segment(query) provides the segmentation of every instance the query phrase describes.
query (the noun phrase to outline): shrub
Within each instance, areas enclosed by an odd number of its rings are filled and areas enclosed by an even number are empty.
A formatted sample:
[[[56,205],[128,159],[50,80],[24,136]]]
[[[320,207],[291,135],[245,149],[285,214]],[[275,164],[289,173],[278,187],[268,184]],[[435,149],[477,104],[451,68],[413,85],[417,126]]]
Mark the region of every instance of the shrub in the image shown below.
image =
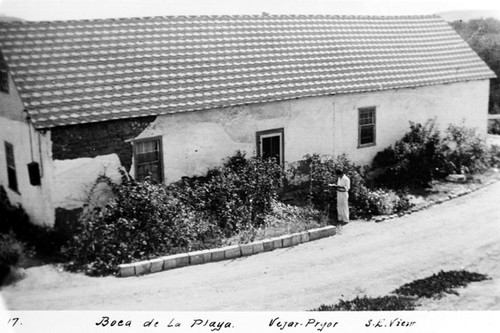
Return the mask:
[[[0,185],[0,214],[4,219],[4,223],[0,223],[0,233],[5,234],[11,233],[19,240],[25,243],[27,252],[39,254],[45,257],[56,260],[59,259],[60,248],[69,237],[65,236],[61,231],[58,224],[53,228],[35,225],[31,223],[28,216],[24,210],[20,205],[15,206],[10,203],[4,188]]]
[[[484,140],[477,134],[475,129],[460,125],[449,124],[443,140],[434,120],[428,120],[424,125],[410,122],[410,131],[392,147],[387,148],[376,155],[372,164],[372,168],[384,168],[384,172],[376,178],[376,182],[381,185],[395,188],[414,185],[425,186],[435,179],[441,179],[451,173],[475,173],[483,171],[495,162]]]
[[[317,209],[323,211],[329,210],[331,214],[335,214],[336,210],[336,190],[328,185],[336,182],[335,170],[340,167],[350,179],[351,183],[349,202],[357,202],[364,195],[365,183],[363,176],[363,169],[348,159],[346,155],[339,155],[336,159],[328,158],[321,158],[319,154],[308,154],[295,166],[291,166],[288,172],[288,178],[292,184],[297,179],[301,182],[306,182],[301,186],[305,186],[308,203],[312,205]]]
[[[456,125],[450,124],[446,132],[446,136],[443,141],[445,154],[455,173],[476,173],[485,170],[489,165],[489,152],[486,143],[476,132],[475,128],[468,128],[463,125]]]
[[[374,159],[373,168],[387,168],[384,173],[376,178],[377,183],[384,186],[395,187],[402,187],[410,185],[426,186],[431,180],[445,177],[449,172],[450,167],[443,152],[443,144],[435,120],[430,119],[423,125],[418,123],[410,122],[410,130],[399,140],[392,146],[377,154]]]
[[[12,233],[6,234],[0,234],[0,286],[4,279],[9,273],[12,266],[14,266],[18,263],[23,252],[23,247],[21,243],[16,239]]]
[[[493,167],[500,167],[500,146],[498,145],[492,145],[490,149],[489,157],[490,155],[489,165]]]
[[[217,230],[207,223],[203,216],[195,212],[185,205],[181,200],[170,193],[166,186],[153,184],[148,180],[140,182],[127,181],[115,187],[116,197],[103,209],[96,208],[92,218],[82,222],[82,228],[62,250],[68,261],[67,268],[71,270],[83,269],[88,275],[101,275],[113,272],[117,265],[135,260],[151,258],[157,256],[202,248],[204,243],[208,243],[217,236]]]
[[[281,185],[282,169],[274,160],[265,160],[258,158],[246,158],[244,153],[238,151],[235,155],[225,160],[222,167],[210,170],[205,177],[195,177],[184,180],[180,188],[174,188],[186,205],[191,205],[195,210],[204,212],[210,220],[216,222],[226,235],[230,236],[249,227],[258,227],[263,225],[265,216],[272,210],[272,202],[277,196],[277,192]]]
[[[246,232],[250,238],[253,230],[264,224],[266,214],[272,211],[272,204],[281,181],[281,167],[272,161],[265,161],[256,158],[246,159],[243,153],[239,153],[227,159],[222,167],[210,170],[205,177],[187,178],[177,184],[168,185],[154,184],[148,180],[137,182],[124,178],[121,185],[112,185],[115,196],[104,209],[97,207],[84,216],[81,222],[82,227],[67,245],[63,247],[62,252],[68,261],[67,267],[71,270],[83,270],[90,275],[99,275],[112,273],[118,264],[170,254],[214,247],[221,243],[223,234],[229,236],[239,232]]]
[[[335,159],[328,158],[323,159],[317,154],[305,156],[298,166],[292,166],[289,172],[289,176],[292,182],[295,178],[302,179],[306,179],[306,191],[309,203],[313,205],[317,210],[325,211],[329,210],[330,215],[335,216],[336,212],[336,191],[327,184],[336,183],[335,169],[339,168],[343,170],[350,179],[351,183],[351,187],[349,194],[350,213],[353,218],[373,215],[386,214],[391,214],[404,208],[409,205],[409,201],[402,192],[389,192],[381,189],[375,190],[370,189],[366,184],[366,173],[364,168],[352,162],[345,154],[339,156]]]
[[[300,207],[273,200],[271,211],[265,216],[263,225],[259,227],[252,226],[247,229],[241,231],[235,236],[225,240],[223,244],[231,245],[252,242],[252,241],[281,236],[285,234],[290,234],[321,227],[323,214],[310,206]]]

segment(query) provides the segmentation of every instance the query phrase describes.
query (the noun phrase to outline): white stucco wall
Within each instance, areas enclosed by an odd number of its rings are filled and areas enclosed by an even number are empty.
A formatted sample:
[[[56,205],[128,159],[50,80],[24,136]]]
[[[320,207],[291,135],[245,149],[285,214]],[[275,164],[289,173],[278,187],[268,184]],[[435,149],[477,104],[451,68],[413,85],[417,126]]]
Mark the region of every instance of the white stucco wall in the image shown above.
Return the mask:
[[[112,194],[109,187],[104,183],[99,183],[96,188],[92,189],[96,183],[96,179],[101,175],[108,177],[115,183],[120,183],[121,177],[119,170],[121,166],[120,160],[116,154],[111,154],[92,158],[82,158],[63,160],[54,160],[53,167],[53,205],[57,208],[63,208],[69,210],[82,207],[85,204],[97,206],[105,204]]]
[[[0,92],[0,182],[6,191],[11,203],[20,204],[29,216],[32,223],[40,225],[52,225],[54,220],[54,212],[51,202],[51,161],[50,134],[37,131],[25,120],[24,106],[12,79],[9,75],[9,93]],[[6,162],[5,141],[13,145],[18,187],[17,192],[9,188]],[[27,164],[34,161],[40,163],[41,186],[34,186],[30,184]]]
[[[409,129],[409,121],[424,123],[431,118],[436,118],[441,130],[444,131],[450,123],[459,124],[464,120],[467,127],[475,127],[480,135],[487,135],[487,119],[489,84],[489,80],[482,80],[406,89],[347,95],[339,95],[334,98],[335,108],[335,154],[347,153],[351,158],[361,164],[369,164],[377,152],[392,144],[403,136]],[[376,107],[376,145],[371,147],[358,148],[358,109],[364,107]]]
[[[31,127],[31,144],[30,141],[30,127],[27,123],[10,119],[4,117],[0,117],[0,182],[6,191],[10,201],[14,204],[20,204],[30,217],[31,222],[40,225],[52,225],[54,220],[54,211],[51,202],[51,180],[50,139],[48,134],[42,134]],[[6,161],[5,140],[13,145],[18,188],[17,192],[9,188]],[[27,164],[33,161],[40,163],[41,185],[35,186],[30,184]]]
[[[202,175],[211,167],[220,165],[223,159],[234,154],[236,150],[241,150],[253,157],[256,153],[256,132],[284,128],[284,159],[289,163],[300,160],[305,154],[312,153],[333,156],[346,153],[359,164],[370,163],[375,154],[396,141],[408,130],[408,121],[422,122],[435,117],[444,129],[450,123],[460,123],[464,119],[467,126],[476,127],[481,134],[486,134],[489,82],[485,80],[389,91],[308,98],[187,113],[158,116],[136,139],[162,136],[164,172],[166,182],[178,181],[182,176]],[[30,150],[29,128],[26,122],[12,119],[12,109],[9,117],[0,117],[0,149],[0,180],[6,189],[12,202],[21,204],[32,218],[34,223],[53,225],[55,208],[73,209],[82,207],[87,202],[89,189],[99,175],[105,174],[116,182],[120,181],[118,170],[121,165],[117,154],[67,160],[52,160],[50,132],[44,133],[32,130],[33,159]],[[358,109],[363,107],[376,107],[376,146],[358,149]],[[7,173],[3,140],[14,144],[19,193],[9,190],[7,184]],[[32,161],[42,162],[42,186],[30,186],[26,164]],[[106,188],[97,191],[98,201],[105,201],[109,193]],[[14,100],[0,105],[17,107]],[[38,136],[40,136],[40,148],[38,148]]]
[[[178,180],[183,176],[203,175],[209,167],[220,165],[222,159],[231,155],[238,149],[247,152],[248,157],[256,154],[256,132],[280,128],[284,128],[285,146],[285,160],[290,163],[299,160],[307,153],[316,153],[333,156],[345,153],[360,164],[369,164],[376,153],[393,143],[408,131],[410,120],[423,123],[430,118],[435,118],[444,130],[450,123],[460,123],[464,119],[467,126],[476,127],[480,133],[486,134],[488,93],[489,89],[489,80],[484,80],[397,90],[309,98],[196,112],[160,116],[141,133],[138,138],[162,136],[164,172],[166,183]],[[371,147],[358,148],[358,107],[376,107],[376,145]]]
[[[138,138],[144,138],[162,135],[163,157],[166,183],[179,180],[183,176],[203,175],[208,168],[220,165],[223,159],[234,154],[237,149],[247,152],[247,156],[254,156],[256,152],[256,132],[280,128],[284,128],[285,156],[286,161],[295,161],[301,159],[307,152],[317,152],[323,154],[331,154],[333,143],[333,126],[332,97],[321,97],[245,106],[204,111],[160,116],[142,132]]]

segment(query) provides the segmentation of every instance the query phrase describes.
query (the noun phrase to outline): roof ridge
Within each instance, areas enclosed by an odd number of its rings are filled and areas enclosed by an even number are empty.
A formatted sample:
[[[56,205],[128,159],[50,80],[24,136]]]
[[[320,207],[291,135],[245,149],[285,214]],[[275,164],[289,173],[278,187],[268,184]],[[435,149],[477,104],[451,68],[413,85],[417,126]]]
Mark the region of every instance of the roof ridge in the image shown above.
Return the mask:
[[[345,14],[334,15],[332,14],[270,14],[264,13],[262,14],[256,14],[214,15],[170,15],[148,16],[128,17],[106,18],[83,19],[61,20],[52,20],[30,21],[25,20],[21,21],[1,21],[0,25],[20,25],[43,24],[73,23],[94,22],[102,22],[127,21],[135,20],[140,21],[144,20],[167,19],[177,19],[181,18],[192,19],[197,19],[207,18],[211,19],[222,18],[262,18],[266,19],[279,18],[363,18],[390,19],[419,18],[442,18],[437,14],[426,14],[404,15],[367,15]]]

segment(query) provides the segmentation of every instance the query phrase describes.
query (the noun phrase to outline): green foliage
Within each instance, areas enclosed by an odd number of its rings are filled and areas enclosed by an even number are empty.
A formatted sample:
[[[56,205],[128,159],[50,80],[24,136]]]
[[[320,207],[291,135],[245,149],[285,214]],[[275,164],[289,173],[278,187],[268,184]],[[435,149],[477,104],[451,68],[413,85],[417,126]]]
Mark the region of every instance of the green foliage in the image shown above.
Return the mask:
[[[492,164],[492,155],[485,142],[477,133],[475,129],[469,128],[464,125],[458,125],[450,124],[445,133],[445,137],[443,139],[434,120],[429,120],[424,124],[410,122],[410,129],[403,138],[395,143],[394,147],[390,146],[375,156],[372,168],[381,168],[385,171],[376,178],[376,183],[383,186],[398,188],[409,186],[425,186],[435,179],[441,179],[452,173],[475,173],[483,171]]]
[[[385,186],[393,187],[416,186],[424,186],[434,179],[444,178],[449,172],[449,166],[443,152],[443,145],[440,134],[435,120],[430,119],[424,124],[410,122],[410,130],[399,140],[391,147],[387,148],[375,156],[373,167],[386,167],[385,173],[377,178],[376,182]]]
[[[475,173],[483,171],[490,166],[490,158],[488,146],[487,146],[485,141],[477,134],[475,129],[466,127],[465,125],[456,125],[450,124],[447,130],[444,140],[444,153],[448,162],[450,163],[453,168],[455,173],[461,173],[464,171],[467,173]]]
[[[226,160],[223,166],[209,171],[206,176],[188,179],[176,184],[169,185],[153,184],[147,179],[138,183],[124,177],[120,185],[109,184],[114,192],[114,197],[105,208],[96,207],[83,217],[80,228],[71,240],[63,247],[62,252],[68,261],[67,268],[71,270],[83,270],[90,275],[99,275],[112,273],[119,264],[165,255],[219,246],[223,238],[240,232],[244,234],[264,225],[266,214],[272,211],[272,204],[281,181],[281,167],[272,161],[264,161],[256,158],[246,159],[243,153],[239,153]]]
[[[224,232],[227,237],[250,227],[259,227],[263,225],[265,217],[272,209],[272,202],[277,196],[277,192],[281,185],[282,169],[274,160],[265,160],[258,158],[246,158],[244,153],[238,151],[235,155],[227,159],[222,167],[210,170],[205,177],[185,179],[182,185],[182,191],[178,191],[184,202],[191,205],[194,209],[205,213],[211,221],[215,221]]]
[[[13,266],[17,265],[23,252],[23,247],[22,243],[18,241],[12,233],[6,234],[0,233],[0,284],[1,286],[5,279],[7,277]]]
[[[416,280],[410,283],[404,285],[394,291],[394,293],[405,296],[413,296],[429,298],[442,295],[446,293],[459,295],[453,288],[461,287],[465,286],[471,282],[477,282],[489,279],[486,275],[460,270],[462,271],[446,271],[448,272],[440,271],[439,273],[423,279]]]
[[[202,214],[197,213],[184,204],[181,200],[171,193],[166,186],[153,184],[148,180],[138,182],[126,181],[114,188],[115,196],[105,208],[95,210],[91,219],[82,221],[82,228],[61,251],[68,260],[67,268],[71,270],[83,269],[88,275],[98,275],[112,273],[118,264],[179,252],[200,249],[207,243],[217,236],[217,230],[209,225]]]
[[[306,226],[310,224],[315,224],[319,223],[322,217],[321,212],[311,207],[312,206],[301,207],[290,205],[273,199],[272,206],[272,210],[270,214],[266,215],[264,222],[265,227],[274,226],[280,224],[286,225],[290,225],[297,221],[300,221],[302,226]]]
[[[7,234],[0,234],[0,266],[13,266],[17,264],[23,252],[23,248],[22,243],[18,241],[12,233]]]
[[[7,234],[11,233],[21,242],[25,243],[27,252],[32,252],[54,260],[60,260],[59,252],[62,245],[68,238],[61,231],[58,224],[53,228],[35,225],[31,223],[28,216],[24,210],[20,205],[15,206],[10,203],[4,188],[0,185],[0,215],[4,219],[0,226],[0,234]]]
[[[500,21],[493,18],[475,19],[467,22],[457,21],[452,22],[451,25],[462,37],[469,45],[495,73],[498,77],[491,79],[490,90],[489,113],[500,113],[500,81],[498,78],[500,75]]]
[[[500,167],[500,146],[498,145],[492,145],[490,148],[489,154],[490,158],[489,163],[492,167],[496,167],[496,168]]]
[[[365,296],[361,298],[359,297],[349,301],[340,300],[336,305],[322,305],[318,308],[312,311],[410,311],[415,309],[415,303],[413,299],[407,297],[395,296],[386,296],[374,298]]]
[[[300,181],[306,180],[306,190],[309,203],[313,205],[317,210],[325,211],[329,210],[330,216],[335,216],[336,212],[336,190],[328,185],[336,182],[335,169],[342,169],[350,179],[351,183],[351,187],[349,194],[350,214],[354,217],[359,217],[384,214],[391,214],[410,207],[409,201],[403,192],[395,192],[378,189],[374,190],[369,188],[366,183],[366,173],[364,168],[352,162],[345,154],[339,156],[335,159],[327,158],[322,158],[317,154],[305,156],[298,166],[292,166],[289,171],[289,177],[292,183],[297,179]]]

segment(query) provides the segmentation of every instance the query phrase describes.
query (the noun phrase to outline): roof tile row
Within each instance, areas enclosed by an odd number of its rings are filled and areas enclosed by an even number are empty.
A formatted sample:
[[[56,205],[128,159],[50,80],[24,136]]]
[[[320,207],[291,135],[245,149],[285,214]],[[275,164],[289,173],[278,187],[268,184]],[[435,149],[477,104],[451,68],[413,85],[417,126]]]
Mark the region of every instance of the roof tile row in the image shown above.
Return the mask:
[[[198,16],[43,22],[9,22],[0,24],[0,48],[35,127],[42,128],[125,118],[146,116],[283,100],[302,97],[372,91],[490,78],[495,75],[449,26],[437,16],[410,16],[388,17],[362,16]]]

